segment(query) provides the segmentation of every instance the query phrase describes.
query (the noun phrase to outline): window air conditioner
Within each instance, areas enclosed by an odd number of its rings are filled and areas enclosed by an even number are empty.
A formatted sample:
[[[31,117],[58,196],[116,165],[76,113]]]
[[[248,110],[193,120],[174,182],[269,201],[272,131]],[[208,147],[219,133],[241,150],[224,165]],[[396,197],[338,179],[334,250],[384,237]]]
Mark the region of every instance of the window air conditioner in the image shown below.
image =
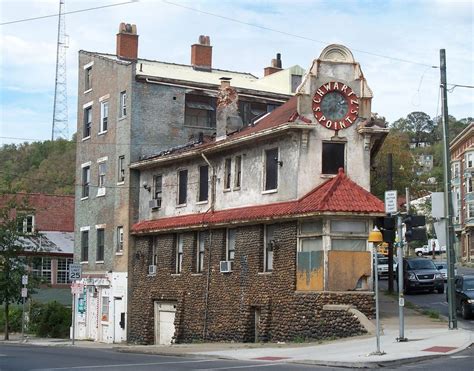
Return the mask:
[[[156,208],[160,208],[161,206],[161,199],[153,199],[149,201],[149,208],[156,209]]]
[[[232,261],[220,261],[220,272],[223,273],[227,273],[232,272]]]
[[[148,270],[148,274],[151,275],[155,275],[156,273],[156,265],[149,265]]]

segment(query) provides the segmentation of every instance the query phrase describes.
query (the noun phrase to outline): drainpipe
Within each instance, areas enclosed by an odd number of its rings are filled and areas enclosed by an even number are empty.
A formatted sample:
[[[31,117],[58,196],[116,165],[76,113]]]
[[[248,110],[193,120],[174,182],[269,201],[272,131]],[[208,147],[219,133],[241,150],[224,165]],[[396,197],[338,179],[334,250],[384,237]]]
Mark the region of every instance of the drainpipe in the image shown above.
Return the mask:
[[[210,284],[211,264],[212,235],[212,231],[209,226],[209,238],[208,261],[206,283],[204,317],[203,336],[203,340],[206,340],[207,331],[208,313],[209,291]],[[215,205],[216,183],[215,167],[211,165],[211,164],[205,155],[202,152],[201,155],[205,161],[212,170],[211,183],[211,203],[209,209],[205,212],[205,216],[209,211],[213,212]]]

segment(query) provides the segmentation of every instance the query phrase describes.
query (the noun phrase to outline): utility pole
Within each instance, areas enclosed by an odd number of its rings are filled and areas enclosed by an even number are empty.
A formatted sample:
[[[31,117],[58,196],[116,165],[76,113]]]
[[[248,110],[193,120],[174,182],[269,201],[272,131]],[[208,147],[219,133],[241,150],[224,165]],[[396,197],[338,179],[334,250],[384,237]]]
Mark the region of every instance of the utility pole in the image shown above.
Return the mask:
[[[56,62],[55,89],[54,97],[53,116],[52,131],[51,140],[62,138],[63,139],[68,139],[68,116],[67,93],[66,59],[67,38],[65,24],[65,17],[64,13],[65,9],[65,0],[60,0],[59,8],[58,25],[57,47]]]
[[[449,329],[457,329],[457,322],[454,298],[454,265],[455,261],[454,250],[454,230],[452,222],[453,209],[452,205],[451,188],[450,154],[449,149],[447,92],[446,63],[446,54],[445,49],[440,49],[440,87],[442,91],[442,115],[443,119],[444,169],[443,173],[444,177],[444,218],[446,221],[446,236],[448,272],[447,288],[448,296],[448,307]]]

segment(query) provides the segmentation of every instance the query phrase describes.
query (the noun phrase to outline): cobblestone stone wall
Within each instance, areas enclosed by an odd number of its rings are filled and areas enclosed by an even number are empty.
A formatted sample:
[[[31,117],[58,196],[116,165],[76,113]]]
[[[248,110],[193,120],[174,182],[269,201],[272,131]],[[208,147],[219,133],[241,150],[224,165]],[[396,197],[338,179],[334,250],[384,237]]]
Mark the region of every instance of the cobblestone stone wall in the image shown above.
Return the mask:
[[[196,232],[183,233],[184,243],[183,268],[181,274],[176,274],[176,234],[158,235],[157,251],[158,259],[156,275],[148,276],[148,266],[152,260],[152,236],[136,237],[136,256],[130,260],[129,278],[130,282],[129,321],[129,343],[154,344],[154,301],[176,302],[175,331],[175,342],[210,341],[229,341],[248,342],[255,341],[256,332],[258,341],[294,341],[306,339],[322,339],[351,336],[366,332],[356,318],[346,311],[326,311],[322,309],[324,304],[350,304],[371,318],[375,312],[373,294],[369,292],[296,292],[296,221],[278,224],[274,237],[278,243],[274,249],[273,272],[263,272],[263,253],[264,225],[241,226],[237,228],[234,264],[232,273],[220,273],[219,262],[225,259],[226,229],[206,231],[206,243],[204,272],[196,273]]]

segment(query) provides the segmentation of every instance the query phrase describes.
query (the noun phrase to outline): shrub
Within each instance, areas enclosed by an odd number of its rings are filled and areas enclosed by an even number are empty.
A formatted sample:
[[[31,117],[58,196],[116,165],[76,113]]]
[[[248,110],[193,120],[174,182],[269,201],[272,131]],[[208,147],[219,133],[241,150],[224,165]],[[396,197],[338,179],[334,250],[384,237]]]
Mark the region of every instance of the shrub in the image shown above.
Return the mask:
[[[30,330],[38,336],[42,337],[65,338],[69,338],[69,329],[71,325],[71,309],[67,308],[55,301],[45,304],[33,303],[31,307],[30,318]]]
[[[20,306],[10,304],[9,309],[9,332],[21,332],[22,318],[22,307]],[[5,332],[5,307],[1,305],[0,310],[0,332]]]

